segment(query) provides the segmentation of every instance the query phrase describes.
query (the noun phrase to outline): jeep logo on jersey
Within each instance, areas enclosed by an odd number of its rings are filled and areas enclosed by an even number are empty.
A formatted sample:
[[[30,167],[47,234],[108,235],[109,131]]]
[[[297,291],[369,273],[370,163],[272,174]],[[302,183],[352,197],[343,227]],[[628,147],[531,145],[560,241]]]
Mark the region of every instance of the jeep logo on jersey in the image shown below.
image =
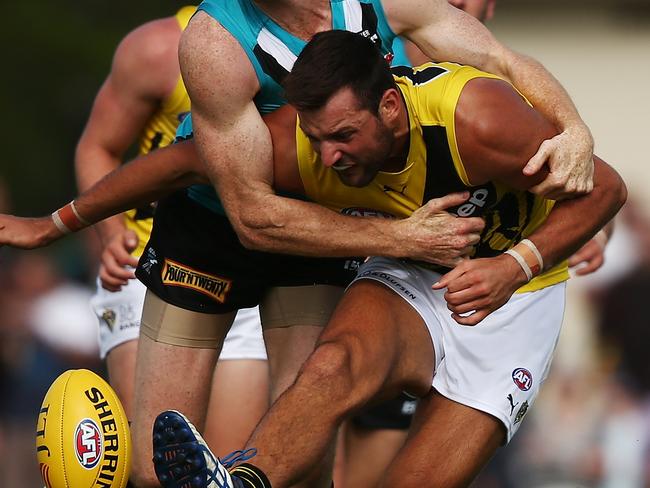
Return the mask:
[[[484,188],[480,188],[473,191],[468,202],[459,206],[456,212],[457,216],[462,217],[469,217],[483,209],[484,206],[486,205],[489,194],[488,189]]]
[[[75,443],[75,450],[78,461],[85,469],[93,469],[98,463],[102,454],[102,437],[98,426],[92,419],[86,418],[80,422],[75,431],[74,439]]]
[[[524,391],[528,391],[532,387],[533,381],[532,375],[527,369],[523,368],[516,368],[512,374],[512,378],[515,384],[520,390]]]

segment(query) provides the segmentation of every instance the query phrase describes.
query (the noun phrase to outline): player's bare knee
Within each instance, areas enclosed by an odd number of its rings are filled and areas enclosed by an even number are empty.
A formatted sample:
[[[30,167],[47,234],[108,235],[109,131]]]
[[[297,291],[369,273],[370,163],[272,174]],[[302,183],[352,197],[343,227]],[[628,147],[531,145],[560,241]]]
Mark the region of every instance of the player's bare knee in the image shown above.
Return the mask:
[[[355,407],[362,402],[367,401],[373,390],[372,381],[366,371],[360,371],[369,365],[360,358],[358,348],[345,339],[321,343],[312,354],[305,365],[299,380],[305,387],[326,390],[327,394],[322,396],[329,402],[339,401],[338,405],[342,410],[346,411]]]
[[[351,350],[342,340],[320,344],[306,362],[297,381],[304,387],[311,389],[326,390],[328,393],[322,396],[334,402],[339,399],[345,399],[347,395],[355,387],[351,367]]]
[[[319,344],[306,363],[304,373],[311,379],[317,382],[334,380],[337,384],[341,383],[347,386],[351,386],[351,351],[347,344],[343,341],[333,341]]]

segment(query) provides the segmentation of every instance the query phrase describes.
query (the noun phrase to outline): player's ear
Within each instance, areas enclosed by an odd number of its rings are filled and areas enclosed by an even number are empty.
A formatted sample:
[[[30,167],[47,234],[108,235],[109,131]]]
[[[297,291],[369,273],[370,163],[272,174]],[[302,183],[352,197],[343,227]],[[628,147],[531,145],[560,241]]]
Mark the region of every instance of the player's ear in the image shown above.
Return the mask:
[[[399,113],[401,97],[397,89],[391,88],[384,92],[379,104],[379,117],[385,122],[389,122],[395,120]]]

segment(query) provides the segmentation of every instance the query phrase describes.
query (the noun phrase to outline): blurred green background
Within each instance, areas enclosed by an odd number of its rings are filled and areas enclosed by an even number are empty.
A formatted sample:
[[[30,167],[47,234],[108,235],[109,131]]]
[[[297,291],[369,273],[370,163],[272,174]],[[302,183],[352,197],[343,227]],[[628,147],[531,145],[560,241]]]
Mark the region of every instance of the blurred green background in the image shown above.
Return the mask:
[[[2,132],[6,138],[0,162],[0,179],[5,180],[13,203],[12,210],[21,215],[41,215],[64,203],[75,194],[73,160],[75,144],[81,133],[95,94],[109,70],[114,49],[124,34],[139,25],[154,18],[168,16],[185,3],[147,0],[133,1],[60,1],[34,0],[26,2],[3,2],[4,20],[0,33],[4,69],[0,81],[0,93],[4,114],[1,118]]]

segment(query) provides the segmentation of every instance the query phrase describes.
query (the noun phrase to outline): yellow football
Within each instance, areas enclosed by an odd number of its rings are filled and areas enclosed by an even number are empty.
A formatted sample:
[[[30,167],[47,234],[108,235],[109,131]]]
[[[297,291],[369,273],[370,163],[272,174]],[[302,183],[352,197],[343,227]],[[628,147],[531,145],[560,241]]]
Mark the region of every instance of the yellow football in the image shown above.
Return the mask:
[[[36,435],[37,456],[43,480],[47,488],[124,488],[128,482],[131,458],[131,441],[127,417],[117,396],[109,384],[96,374],[88,370],[67,370],[54,381],[44,398],[37,422]]]

